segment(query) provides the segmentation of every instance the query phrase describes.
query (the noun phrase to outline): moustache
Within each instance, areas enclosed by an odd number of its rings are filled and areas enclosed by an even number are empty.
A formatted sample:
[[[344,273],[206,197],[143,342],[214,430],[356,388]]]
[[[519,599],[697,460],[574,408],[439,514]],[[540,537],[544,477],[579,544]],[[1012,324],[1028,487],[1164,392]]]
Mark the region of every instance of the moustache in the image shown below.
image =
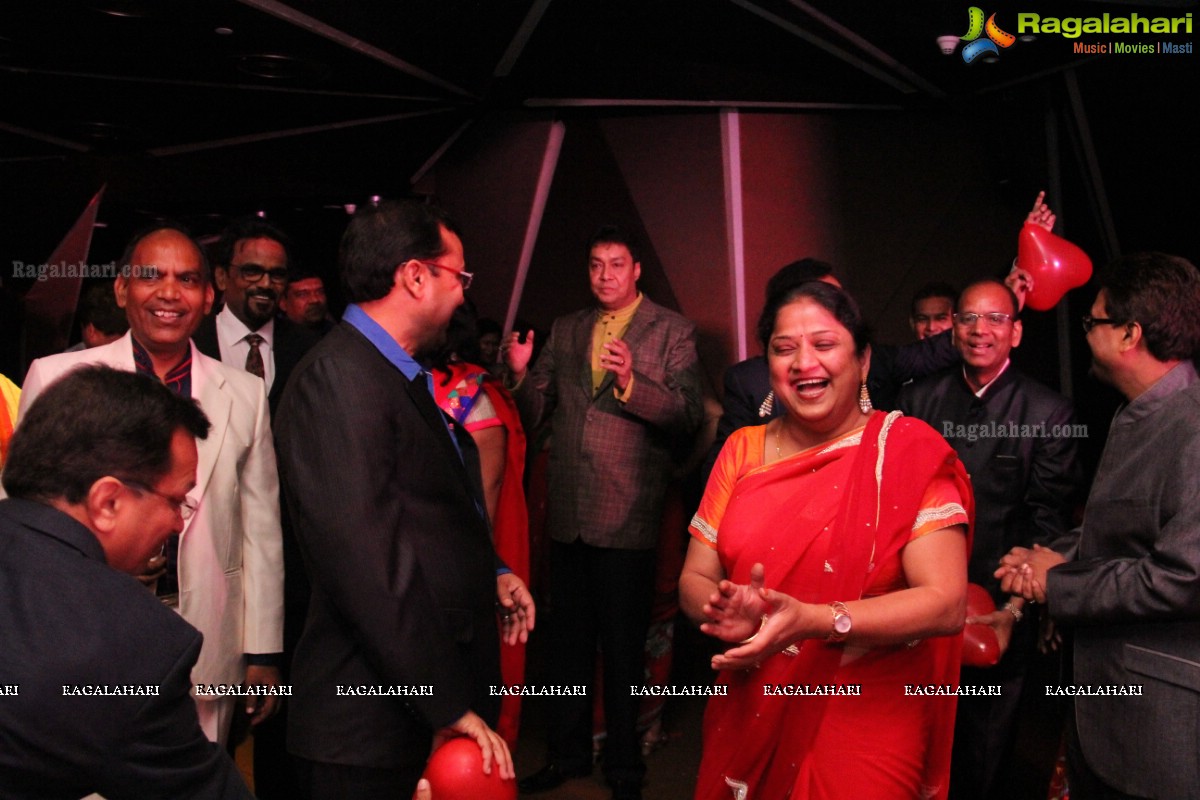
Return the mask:
[[[278,298],[278,294],[274,291],[270,289],[254,289],[247,291],[246,296],[261,298],[275,302]]]

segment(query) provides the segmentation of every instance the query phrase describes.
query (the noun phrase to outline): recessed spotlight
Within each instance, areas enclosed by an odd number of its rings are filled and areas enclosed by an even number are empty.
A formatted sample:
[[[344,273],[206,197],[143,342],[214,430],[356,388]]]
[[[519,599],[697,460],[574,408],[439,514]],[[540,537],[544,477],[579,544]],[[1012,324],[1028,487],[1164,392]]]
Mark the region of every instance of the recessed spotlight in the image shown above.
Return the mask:
[[[214,29],[214,33],[218,35],[224,36],[228,36],[233,34],[233,29],[228,27],[221,26]]]

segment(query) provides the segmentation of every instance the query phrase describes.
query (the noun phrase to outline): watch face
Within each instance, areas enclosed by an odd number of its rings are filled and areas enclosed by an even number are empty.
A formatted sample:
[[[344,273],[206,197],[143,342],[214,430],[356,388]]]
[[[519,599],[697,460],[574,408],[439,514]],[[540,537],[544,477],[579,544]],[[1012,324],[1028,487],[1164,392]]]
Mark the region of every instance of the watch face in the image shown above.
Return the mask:
[[[852,623],[851,617],[847,614],[838,614],[834,621],[834,630],[840,635],[844,635],[849,633],[851,629]]]

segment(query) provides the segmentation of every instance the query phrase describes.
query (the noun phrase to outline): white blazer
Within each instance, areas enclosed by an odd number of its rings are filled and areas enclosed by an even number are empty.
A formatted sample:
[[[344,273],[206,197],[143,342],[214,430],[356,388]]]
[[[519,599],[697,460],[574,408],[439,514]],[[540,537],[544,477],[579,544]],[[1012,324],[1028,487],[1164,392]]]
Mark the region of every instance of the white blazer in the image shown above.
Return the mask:
[[[192,344],[192,394],[213,425],[206,439],[198,441],[197,485],[189,495],[200,502],[196,513],[185,524],[179,551],[180,615],[205,636],[201,652],[192,674],[193,683],[238,684],[244,679],[244,653],[281,653],[283,625],[283,566],[277,471],[265,386],[262,379],[201,354]],[[127,335],[106,346],[37,359],[32,363],[23,386],[18,420],[47,385],[78,365],[103,364],[127,371],[135,371],[131,334]]]

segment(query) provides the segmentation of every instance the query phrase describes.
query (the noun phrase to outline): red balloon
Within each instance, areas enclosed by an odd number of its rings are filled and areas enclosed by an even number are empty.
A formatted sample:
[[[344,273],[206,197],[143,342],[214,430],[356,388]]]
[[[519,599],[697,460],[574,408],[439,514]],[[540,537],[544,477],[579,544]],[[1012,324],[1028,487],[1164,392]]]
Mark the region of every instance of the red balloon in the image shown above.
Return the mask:
[[[999,643],[995,631],[987,625],[975,623],[966,625],[963,632],[964,644],[962,663],[967,666],[978,667],[994,666],[1000,660]],[[967,617],[985,615],[995,611],[995,605],[989,593],[981,586],[973,583],[968,585],[967,598]]]
[[[482,752],[474,740],[466,737],[457,737],[447,741],[435,751],[428,762],[423,776],[430,781],[432,797],[436,800],[516,800],[517,788],[515,780],[504,780],[499,777],[499,767],[493,762],[491,775],[484,774],[482,768]]]
[[[1040,311],[1050,310],[1059,302],[1068,290],[1082,286],[1090,279],[1092,272],[1092,261],[1079,247],[1035,224],[1026,223],[1020,232],[1018,246],[1017,267],[1029,272],[1033,278],[1033,288],[1027,294],[1026,303],[1029,308]]]

